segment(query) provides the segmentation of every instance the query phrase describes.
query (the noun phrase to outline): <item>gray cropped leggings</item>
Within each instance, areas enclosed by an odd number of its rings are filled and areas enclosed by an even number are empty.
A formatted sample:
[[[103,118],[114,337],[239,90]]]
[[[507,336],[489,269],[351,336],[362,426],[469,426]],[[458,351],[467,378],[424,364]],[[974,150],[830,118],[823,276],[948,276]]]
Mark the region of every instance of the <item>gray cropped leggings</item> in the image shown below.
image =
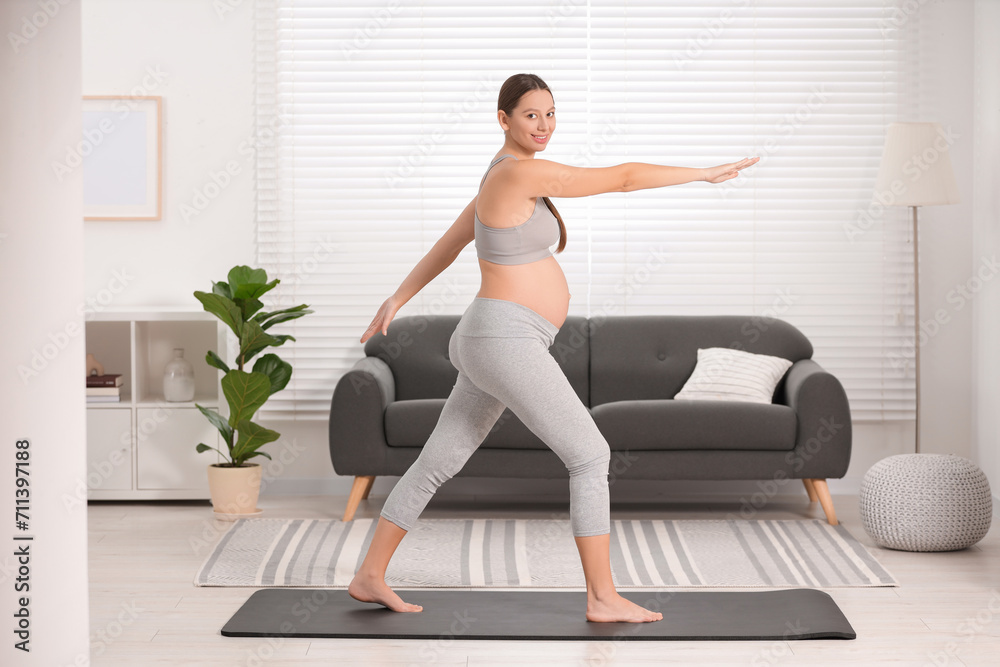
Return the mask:
[[[438,487],[460,471],[488,434],[506,406],[562,459],[569,472],[571,529],[575,536],[590,536],[610,533],[609,475],[610,447],[549,350],[559,329],[533,309],[512,301],[477,296],[463,315],[449,342],[449,357],[459,374],[437,423],[415,462],[396,483],[384,504],[381,516],[409,532]]]

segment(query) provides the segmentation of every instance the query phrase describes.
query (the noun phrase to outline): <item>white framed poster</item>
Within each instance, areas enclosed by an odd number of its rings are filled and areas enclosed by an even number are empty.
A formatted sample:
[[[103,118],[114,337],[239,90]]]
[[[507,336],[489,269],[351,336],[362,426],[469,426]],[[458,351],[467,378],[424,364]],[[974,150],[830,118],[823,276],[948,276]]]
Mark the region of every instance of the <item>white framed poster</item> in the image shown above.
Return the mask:
[[[161,220],[162,213],[162,96],[83,96],[82,140],[79,148],[83,167],[83,200],[84,220]]]

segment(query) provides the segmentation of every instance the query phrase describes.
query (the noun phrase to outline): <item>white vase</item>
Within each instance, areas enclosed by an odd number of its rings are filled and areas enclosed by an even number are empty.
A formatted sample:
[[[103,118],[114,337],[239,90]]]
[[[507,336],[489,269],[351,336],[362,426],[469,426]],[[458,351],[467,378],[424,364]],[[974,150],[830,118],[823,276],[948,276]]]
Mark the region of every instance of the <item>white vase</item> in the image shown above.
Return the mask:
[[[166,364],[163,379],[163,389],[164,399],[169,402],[183,402],[192,401],[195,393],[194,373],[193,366],[183,356],[184,352],[183,348],[174,348],[174,358]]]

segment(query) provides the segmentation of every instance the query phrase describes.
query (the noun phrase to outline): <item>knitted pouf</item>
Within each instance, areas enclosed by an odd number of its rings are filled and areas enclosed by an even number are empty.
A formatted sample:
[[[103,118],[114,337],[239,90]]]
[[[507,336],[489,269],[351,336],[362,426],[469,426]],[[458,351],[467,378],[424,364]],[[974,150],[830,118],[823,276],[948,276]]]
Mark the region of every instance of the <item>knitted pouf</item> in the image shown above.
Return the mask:
[[[992,500],[989,482],[982,470],[973,462],[960,456],[941,454],[904,454],[887,457],[871,467],[862,481],[859,498],[861,520],[865,530],[879,546],[906,551],[949,551],[967,548],[982,539],[988,533],[992,516]]]

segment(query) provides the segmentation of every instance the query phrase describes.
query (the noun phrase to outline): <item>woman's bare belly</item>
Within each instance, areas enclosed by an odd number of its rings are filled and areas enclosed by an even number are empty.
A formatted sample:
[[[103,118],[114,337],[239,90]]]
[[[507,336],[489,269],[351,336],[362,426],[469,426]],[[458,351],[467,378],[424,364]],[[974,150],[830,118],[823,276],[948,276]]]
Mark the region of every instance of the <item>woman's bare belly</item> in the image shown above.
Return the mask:
[[[476,296],[481,297],[508,300],[521,304],[535,311],[558,328],[561,328],[567,316],[570,296],[564,274],[554,255],[541,260],[525,264],[511,265],[502,265],[479,259],[482,276],[481,288]]]

